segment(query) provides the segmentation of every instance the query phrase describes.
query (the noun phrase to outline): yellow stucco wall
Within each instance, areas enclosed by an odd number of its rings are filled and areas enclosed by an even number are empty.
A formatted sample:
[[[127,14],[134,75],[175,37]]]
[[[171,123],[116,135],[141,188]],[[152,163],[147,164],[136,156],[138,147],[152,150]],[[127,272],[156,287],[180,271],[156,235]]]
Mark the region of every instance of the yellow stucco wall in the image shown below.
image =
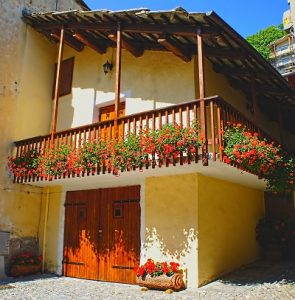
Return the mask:
[[[0,192],[0,230],[11,231],[11,237],[33,237],[37,238],[39,235],[40,218],[42,189],[43,188],[24,186],[15,185]]]
[[[39,240],[40,253],[44,253],[45,261],[45,269],[50,272],[56,272],[60,274],[61,270],[61,258],[63,243],[63,222],[64,218],[63,199],[63,194],[61,186],[53,186],[51,187],[45,187],[44,192],[42,196],[42,205],[41,222],[39,234],[40,237]],[[46,211],[46,205],[48,205],[47,214],[47,224],[45,232],[44,230]],[[44,242],[44,234],[45,236],[45,245]],[[45,254],[44,251],[44,245],[45,247]]]
[[[38,33],[30,27],[27,27],[27,36],[24,48],[24,52],[22,64],[22,70],[20,80],[20,88],[18,96],[17,115],[15,122],[15,140],[18,140],[39,135],[43,135],[48,134],[50,130],[52,106],[52,83],[54,74],[54,65],[56,53],[56,48],[54,44],[52,44],[39,33]]]
[[[56,47],[38,33],[33,30],[22,21],[22,10],[25,8],[36,11],[55,10],[57,4],[55,0],[12,0],[8,1],[0,1],[0,9],[1,13],[0,22],[0,116],[1,123],[0,146],[0,230],[6,230],[11,232],[13,237],[38,237],[42,189],[28,185],[24,186],[12,184],[12,178],[9,178],[6,164],[7,156],[11,154],[13,141],[38,135],[48,133],[50,123],[52,102],[51,98],[53,69],[56,52]],[[72,0],[59,2],[57,9],[66,10],[80,7]]]
[[[126,114],[132,114],[138,112],[166,106],[171,104],[189,101],[194,99],[194,62],[186,63],[181,60],[174,55],[166,52],[146,51],[142,57],[136,58],[127,51],[122,50],[122,71],[121,94],[121,100],[126,101]],[[115,77],[115,49],[108,49],[107,54],[101,55],[86,46],[83,51],[79,53],[66,46],[64,52],[64,59],[75,56],[72,94],[60,98],[59,106],[58,129],[63,129],[91,123],[97,120],[96,117],[99,107],[114,103]],[[112,62],[112,55],[114,67],[110,75],[104,75],[102,66],[107,60]]]
[[[166,260],[170,261],[174,260],[179,261],[183,268],[189,268],[188,277],[188,286],[195,286],[197,282],[197,220],[198,216],[197,207],[197,192],[198,188],[197,179],[197,174],[180,175],[157,177],[151,177],[146,179],[145,187],[144,214],[144,219],[142,219],[142,224],[145,228],[144,248],[141,256],[142,264],[148,258],[152,258],[156,260]]]
[[[198,176],[198,210],[199,214],[198,225],[198,256],[199,274],[198,283],[201,285],[211,280],[240,266],[254,261],[260,257],[260,249],[255,239],[255,228],[258,221],[264,214],[263,192],[236,184],[204,176],[200,174]]]

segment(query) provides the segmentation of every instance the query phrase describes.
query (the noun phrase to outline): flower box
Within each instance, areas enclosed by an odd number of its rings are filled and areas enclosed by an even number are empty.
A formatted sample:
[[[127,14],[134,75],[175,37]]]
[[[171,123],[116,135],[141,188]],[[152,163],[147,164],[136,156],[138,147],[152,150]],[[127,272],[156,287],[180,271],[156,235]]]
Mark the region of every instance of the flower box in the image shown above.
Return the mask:
[[[169,262],[155,262],[149,258],[146,263],[141,266],[135,266],[134,270],[136,273],[136,280],[139,285],[146,288],[153,289],[164,290],[171,289],[177,291],[184,289],[185,285],[183,279],[183,270],[179,269],[179,263],[173,262],[167,263]]]
[[[171,289],[175,291],[178,291],[184,288],[183,274],[179,273],[177,273],[170,276],[166,276],[168,275],[163,274],[159,276],[153,277],[149,274],[144,277],[144,279],[141,277],[143,276],[137,277],[137,282],[139,286],[145,287],[151,289],[164,290]]]
[[[22,276],[32,274],[34,274],[40,271],[41,269],[41,264],[39,265],[12,265],[11,269],[10,270],[10,275],[14,277]]]
[[[43,257],[40,255],[35,255],[27,253],[22,253],[12,258],[11,262],[10,275],[15,277],[27,275],[32,274],[34,274],[41,270],[41,268]]]

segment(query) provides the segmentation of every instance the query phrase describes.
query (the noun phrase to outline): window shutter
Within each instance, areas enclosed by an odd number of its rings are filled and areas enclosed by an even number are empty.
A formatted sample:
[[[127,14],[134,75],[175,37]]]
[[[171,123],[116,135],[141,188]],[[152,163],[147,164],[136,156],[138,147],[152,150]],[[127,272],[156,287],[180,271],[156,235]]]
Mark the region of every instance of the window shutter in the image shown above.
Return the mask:
[[[67,95],[71,93],[72,85],[73,73],[74,61],[74,57],[70,58],[62,61],[61,66],[60,73],[59,92],[59,97]],[[53,89],[53,96],[54,98],[54,93],[56,76],[57,68],[57,64],[55,64],[54,80]]]

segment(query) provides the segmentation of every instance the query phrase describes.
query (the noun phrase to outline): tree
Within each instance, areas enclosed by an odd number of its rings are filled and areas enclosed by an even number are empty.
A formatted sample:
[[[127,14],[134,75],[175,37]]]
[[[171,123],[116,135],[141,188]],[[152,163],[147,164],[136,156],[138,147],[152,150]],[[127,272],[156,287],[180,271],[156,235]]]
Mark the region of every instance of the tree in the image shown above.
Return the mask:
[[[282,37],[287,34],[284,32],[283,28],[281,23],[278,27],[273,25],[265,29],[261,30],[255,34],[247,37],[246,40],[264,57],[268,62],[269,60],[270,49],[268,47],[269,44]]]

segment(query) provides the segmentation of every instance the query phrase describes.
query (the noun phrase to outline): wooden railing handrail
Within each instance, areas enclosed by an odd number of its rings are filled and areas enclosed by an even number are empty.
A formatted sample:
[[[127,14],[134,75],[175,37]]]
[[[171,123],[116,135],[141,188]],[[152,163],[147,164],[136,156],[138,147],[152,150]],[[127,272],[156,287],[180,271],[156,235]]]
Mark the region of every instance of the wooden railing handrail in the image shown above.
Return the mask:
[[[122,120],[125,120],[129,118],[137,118],[143,115],[155,114],[157,113],[164,112],[167,110],[171,110],[181,107],[179,106],[194,105],[192,104],[197,103],[201,100],[199,99],[194,99],[196,100],[171,105],[164,107],[152,110],[145,111],[138,113],[133,114],[119,117],[118,122]],[[107,121],[103,121],[71,128],[59,131],[58,131],[53,135],[61,135],[65,133],[78,131],[81,130],[87,130],[100,125],[107,125],[111,124],[115,121],[113,120],[105,120]],[[51,135],[49,134],[45,135],[36,136],[31,138],[19,140],[14,142],[15,146],[18,146],[25,142],[28,142],[34,140],[38,140],[42,139],[47,138]],[[215,100],[219,98],[220,97],[216,95],[214,96],[206,97],[204,100],[206,101]]]
[[[157,129],[161,129],[166,124],[177,124],[183,127],[190,127],[193,121],[200,121],[200,116],[202,111],[206,111],[206,120],[205,124],[200,123],[202,147],[195,147],[193,158],[184,151],[179,153],[179,163],[183,164],[185,155],[187,154],[187,162],[190,163],[192,159],[197,163],[201,158],[204,166],[208,165],[209,156],[214,161],[218,160],[223,161],[224,157],[223,147],[224,147],[223,133],[227,122],[234,123],[240,123],[250,131],[257,132],[264,138],[270,138],[271,135],[262,130],[254,121],[246,117],[241,112],[219,96],[210,96],[201,101],[197,99],[156,109],[120,117],[115,120],[108,120],[94,123],[56,132],[53,136],[49,134],[21,140],[14,143],[16,147],[16,158],[32,150],[36,151],[41,154],[46,153],[46,149],[53,147],[57,147],[64,144],[71,147],[74,151],[84,149],[86,141],[93,140],[101,140],[105,141],[116,138],[123,139],[130,134],[140,134],[142,128]],[[19,182],[27,182],[44,179],[42,177],[25,174],[14,178]],[[106,173],[108,167],[104,164],[95,166],[91,171],[91,174],[95,174]],[[151,162],[144,163],[146,168],[150,167],[154,168],[156,164],[156,158],[154,153]],[[76,176],[73,174],[62,174],[69,177]],[[173,159],[173,165],[177,162]],[[201,148],[201,155],[198,154]],[[165,161],[168,167],[169,162]],[[84,176],[85,172],[80,174]],[[108,172],[112,172],[109,168]]]
[[[272,134],[270,134],[263,129],[253,120],[251,120],[248,118],[231,104],[229,103],[221,97],[218,97],[217,101],[217,105],[219,101],[221,104],[226,106],[236,113],[242,116],[243,119],[249,123],[250,123],[255,127],[257,128],[257,131],[265,137],[269,138],[276,142],[277,142],[275,138],[270,135]]]
[[[184,107],[188,105],[198,104],[200,101],[200,99],[194,99],[196,100],[171,105],[164,107],[156,109],[119,117],[118,119],[118,123],[130,119],[134,119],[138,120],[141,116],[148,116],[153,114],[156,115],[163,112],[168,111],[172,111],[173,109],[177,112],[180,107]],[[239,115],[247,122],[257,128],[261,134],[274,140],[269,133],[265,131],[252,120],[248,118],[231,104],[226,101],[221,97],[217,95],[206,97],[204,100],[207,106],[209,106],[211,101],[213,100],[215,104],[225,106],[234,112]],[[74,133],[78,131],[86,131],[94,128],[100,126],[108,126],[114,123],[114,120],[108,120],[76,127],[59,131],[57,131],[53,136],[61,136],[65,134]],[[20,140],[13,143],[17,147],[23,144],[27,144],[31,142],[47,139],[51,135],[50,134],[42,135]]]

